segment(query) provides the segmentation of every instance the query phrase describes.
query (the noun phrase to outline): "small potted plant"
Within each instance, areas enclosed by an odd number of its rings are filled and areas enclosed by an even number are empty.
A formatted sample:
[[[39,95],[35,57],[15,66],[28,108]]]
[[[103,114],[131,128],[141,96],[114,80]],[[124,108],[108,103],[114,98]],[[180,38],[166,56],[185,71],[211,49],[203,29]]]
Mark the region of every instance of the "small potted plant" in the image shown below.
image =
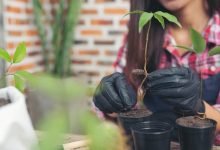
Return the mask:
[[[211,150],[214,142],[215,133],[216,125],[216,121],[208,118],[206,118],[206,115],[198,112],[195,116],[192,116],[182,117],[176,120],[176,123],[178,128],[179,140],[181,148],[181,150]],[[205,40],[203,39],[202,35],[193,29],[191,27],[190,31],[192,43],[192,48],[190,48],[183,46],[175,46],[177,47],[189,50],[190,51],[197,53],[201,53],[205,50],[206,46]],[[220,46],[216,46],[209,51],[209,56],[214,56],[212,55],[220,54]],[[202,80],[201,82],[201,89],[202,87]]]
[[[176,123],[177,123],[179,135],[181,150],[211,150],[214,141],[216,125],[217,124],[214,120],[206,118],[202,119],[195,116],[187,116],[189,117],[184,117],[177,119]]]
[[[37,142],[35,133],[28,113],[25,99],[24,95],[20,91],[24,90],[25,81],[24,80],[27,76],[31,76],[28,72],[24,71],[11,72],[10,70],[12,65],[16,64],[20,62],[25,58],[26,54],[26,47],[24,43],[20,43],[17,47],[12,59],[7,51],[0,48],[0,57],[10,64],[5,74],[1,78],[2,81],[6,76],[14,76],[15,87],[11,86],[0,89],[0,115],[1,121],[0,128],[1,136],[0,141],[0,145],[1,149],[9,150],[10,149],[20,149],[27,150],[31,149],[33,145]]]
[[[170,14],[165,12],[159,11],[152,13],[153,12],[137,11],[132,11],[134,12],[130,12],[127,14],[125,16],[129,14],[140,14],[139,25],[139,32],[141,33],[144,26],[147,25],[148,25],[148,29],[146,35],[145,51],[144,58],[145,56],[145,61],[144,68],[142,69],[137,69],[133,70],[134,75],[140,75],[144,76],[144,77],[137,91],[137,101],[142,103],[146,92],[143,86],[143,84],[147,78],[148,73],[147,70],[147,61],[146,59],[148,47],[148,43],[149,35],[151,27],[151,21],[152,19],[156,19],[161,25],[164,29],[165,27],[165,19],[172,23],[173,23],[181,27],[181,26],[176,17]],[[134,147],[131,137],[131,128],[134,124],[145,121],[150,120],[151,120],[152,117],[150,116],[152,115],[151,111],[146,108],[146,107],[142,105],[144,107],[141,109],[137,109],[129,111],[130,112],[119,113],[119,122],[124,129],[130,140],[129,141],[130,145],[134,148],[133,145]]]

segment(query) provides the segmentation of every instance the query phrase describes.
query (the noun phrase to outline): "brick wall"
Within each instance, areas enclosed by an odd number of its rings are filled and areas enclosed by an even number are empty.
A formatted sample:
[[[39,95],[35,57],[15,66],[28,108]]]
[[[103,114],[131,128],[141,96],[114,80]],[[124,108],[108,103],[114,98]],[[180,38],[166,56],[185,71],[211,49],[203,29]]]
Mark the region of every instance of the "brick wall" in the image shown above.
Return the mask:
[[[84,0],[81,13],[79,24],[76,30],[76,36],[75,46],[73,47],[72,68],[75,71],[73,72],[87,75],[89,80],[96,84],[100,79],[101,77],[113,72],[112,64],[115,60],[117,51],[121,44],[123,35],[127,30],[126,26],[127,20],[125,19],[121,19],[124,13],[128,12],[129,4],[129,0]],[[32,0],[3,0],[4,20],[4,29],[5,47],[10,53],[14,52],[16,46],[19,42],[24,41],[27,43],[28,51],[28,57],[20,64],[11,69],[13,70],[25,69],[33,72],[43,71],[42,61],[41,48],[40,40],[38,36],[36,28],[33,22],[33,17]],[[44,7],[49,13],[51,8],[49,4],[48,0],[42,0],[44,3]]]

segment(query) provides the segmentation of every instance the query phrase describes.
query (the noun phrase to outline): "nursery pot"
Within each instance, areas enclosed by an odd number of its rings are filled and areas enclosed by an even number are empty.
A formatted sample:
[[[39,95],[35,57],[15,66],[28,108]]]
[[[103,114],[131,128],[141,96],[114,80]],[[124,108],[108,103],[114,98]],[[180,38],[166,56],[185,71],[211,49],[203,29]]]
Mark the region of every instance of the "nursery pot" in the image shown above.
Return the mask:
[[[216,121],[215,121],[211,119],[201,119],[191,116],[187,117],[183,117],[176,120],[177,125],[178,129],[179,138],[181,149],[182,150],[210,150],[212,149],[212,145],[214,141],[216,125],[217,124]]]
[[[152,114],[149,110],[143,109],[136,109],[138,110],[134,110],[127,112],[123,113],[119,113],[118,118],[120,125],[124,128],[125,132],[127,135],[131,135],[131,126],[137,123],[145,121],[150,119]]]
[[[134,149],[134,145],[133,143],[131,131],[131,127],[137,123],[146,121],[150,119],[152,114],[149,110],[143,109],[136,109],[138,110],[134,110],[127,112],[123,113],[119,113],[118,118],[119,123],[122,128],[123,128],[128,139],[128,145],[130,145],[132,149]]]
[[[172,125],[169,124],[169,123],[157,121],[145,121],[147,122],[142,122],[137,124],[132,127],[132,135],[134,140],[135,150],[170,150],[171,133],[173,129]]]

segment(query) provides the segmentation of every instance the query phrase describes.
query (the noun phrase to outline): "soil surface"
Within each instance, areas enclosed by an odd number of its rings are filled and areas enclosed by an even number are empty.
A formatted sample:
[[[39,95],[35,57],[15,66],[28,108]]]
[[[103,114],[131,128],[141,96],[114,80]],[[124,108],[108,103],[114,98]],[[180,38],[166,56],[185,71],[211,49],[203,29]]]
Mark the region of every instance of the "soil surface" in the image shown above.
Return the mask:
[[[118,114],[122,117],[126,117],[139,118],[147,116],[149,116],[153,113],[149,110],[145,109],[138,109],[136,110],[132,110],[127,112],[121,113]]]
[[[199,128],[205,128],[213,126],[213,122],[211,120],[207,119],[201,119],[197,117],[191,116],[187,117],[184,117],[177,120],[177,124],[181,125],[182,126],[188,127]]]
[[[9,102],[11,101],[0,98],[0,107],[4,106],[5,105],[11,103]]]

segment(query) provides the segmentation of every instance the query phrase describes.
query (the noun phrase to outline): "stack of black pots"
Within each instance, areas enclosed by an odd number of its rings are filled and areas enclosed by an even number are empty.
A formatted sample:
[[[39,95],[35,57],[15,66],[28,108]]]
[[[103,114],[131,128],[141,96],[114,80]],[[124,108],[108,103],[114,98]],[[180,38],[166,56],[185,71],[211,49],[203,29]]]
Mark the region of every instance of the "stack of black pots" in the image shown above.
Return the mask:
[[[171,140],[173,136],[174,131],[177,135],[180,145],[180,150],[211,150],[214,139],[215,132],[216,126],[216,122],[210,119],[206,119],[202,121],[202,125],[194,124],[191,127],[191,124],[183,124],[186,118],[195,120],[195,117],[184,117],[177,119],[177,116],[173,116],[173,114],[160,113],[156,114],[152,114],[148,112],[143,113],[143,109],[141,115],[137,116],[124,113],[119,114],[119,122],[124,129],[126,134],[128,138],[128,145],[130,145],[131,150],[171,150]],[[136,112],[137,115],[140,112]],[[139,109],[135,111],[140,111]],[[174,130],[176,128],[177,126],[177,130]],[[134,114],[134,112],[131,113]]]

